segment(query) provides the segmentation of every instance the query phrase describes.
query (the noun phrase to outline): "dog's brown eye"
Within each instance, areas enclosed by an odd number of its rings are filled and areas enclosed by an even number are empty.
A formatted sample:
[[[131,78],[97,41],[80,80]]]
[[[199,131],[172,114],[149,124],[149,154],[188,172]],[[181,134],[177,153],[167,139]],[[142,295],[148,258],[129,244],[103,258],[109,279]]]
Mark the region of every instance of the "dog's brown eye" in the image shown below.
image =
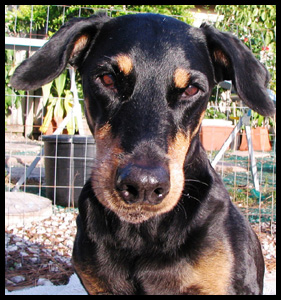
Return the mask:
[[[115,80],[114,76],[110,74],[107,74],[100,77],[100,78],[103,85],[108,88],[113,90],[117,89],[115,87]]]
[[[186,89],[184,93],[186,96],[192,96],[198,93],[199,89],[199,88],[193,85],[189,85]]]

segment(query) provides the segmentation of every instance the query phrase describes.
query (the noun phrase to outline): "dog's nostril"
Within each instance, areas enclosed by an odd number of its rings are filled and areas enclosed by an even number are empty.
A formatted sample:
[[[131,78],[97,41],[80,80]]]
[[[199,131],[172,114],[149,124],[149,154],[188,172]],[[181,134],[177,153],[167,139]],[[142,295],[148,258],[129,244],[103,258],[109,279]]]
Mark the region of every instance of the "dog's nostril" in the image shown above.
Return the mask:
[[[148,203],[153,205],[158,204],[163,200],[168,193],[170,188],[169,175],[168,171],[164,167],[160,166],[154,167],[149,168],[136,165],[128,165],[123,168],[120,168],[117,173],[116,184],[116,189],[123,200],[127,203],[135,203],[139,202]]]
[[[159,198],[163,196],[163,189],[162,188],[158,188],[154,190],[154,192]]]
[[[123,185],[122,187],[118,187],[117,185],[117,191],[118,189],[119,193],[124,200],[125,202],[129,202],[131,203],[135,201],[133,200],[138,198],[138,192],[136,188],[131,185]]]

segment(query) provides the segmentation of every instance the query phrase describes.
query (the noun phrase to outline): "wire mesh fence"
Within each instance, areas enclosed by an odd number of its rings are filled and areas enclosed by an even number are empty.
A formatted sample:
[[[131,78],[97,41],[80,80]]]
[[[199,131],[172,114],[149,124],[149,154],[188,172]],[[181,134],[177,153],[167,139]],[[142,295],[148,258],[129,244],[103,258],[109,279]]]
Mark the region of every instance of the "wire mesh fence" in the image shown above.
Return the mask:
[[[10,99],[6,121],[6,145],[5,158],[6,190],[11,191],[16,189],[27,192],[31,192],[51,198],[55,205],[57,192],[62,186],[57,181],[56,177],[58,172],[57,163],[61,158],[69,161],[70,169],[75,159],[85,160],[90,158],[73,157],[73,152],[67,157],[54,155],[56,163],[53,173],[55,177],[52,187],[47,185],[46,178],[46,163],[50,157],[39,153],[43,147],[41,130],[48,108],[42,90],[34,93],[14,91],[7,85],[5,98]],[[268,132],[266,153],[262,147],[257,149],[263,153],[257,156],[259,177],[262,188],[261,192],[256,192],[252,185],[253,179],[249,170],[249,156],[237,151],[243,139],[241,130],[232,148],[225,154],[217,168],[221,174],[234,202],[238,202],[251,220],[275,220],[275,202],[276,174],[275,170],[276,158],[275,143],[276,139],[275,130],[275,119],[265,118],[262,124]],[[125,14],[136,13],[123,9],[115,10],[111,8],[100,7],[96,8],[77,6],[54,5],[44,6],[11,6],[6,6],[6,36],[14,38],[14,45],[7,44],[7,49],[14,49],[7,54],[6,65],[7,80],[9,79],[15,67],[25,58],[33,53],[32,40],[37,39],[45,39],[67,21],[73,17],[82,17],[89,16],[99,10],[104,9],[112,17]],[[231,94],[231,89],[224,90],[221,94],[219,85],[207,107],[206,118],[221,118],[221,114],[227,119],[232,121],[232,127],[236,125],[237,121],[247,109],[236,95]],[[86,176],[77,186],[71,170],[68,184],[64,183],[65,188],[80,191]],[[65,97],[58,95],[54,96],[56,102],[67,101],[66,90],[70,90],[70,83],[68,79],[64,87]],[[77,193],[67,193],[67,206],[73,206]],[[20,36],[30,39],[30,44],[25,46],[24,51],[17,40]],[[57,129],[59,120],[51,120],[47,133],[52,133]],[[271,58],[271,54],[262,49],[260,58],[266,63]],[[38,163],[30,174],[26,174],[28,168],[38,154]],[[211,152],[209,156],[211,160],[218,149],[214,147],[209,149],[207,145],[203,143],[204,147]],[[83,98],[81,86],[81,82],[78,82],[79,100],[83,108]],[[251,113],[251,124],[259,122],[261,117]],[[25,135],[25,140],[20,142],[15,139],[16,133]],[[231,28],[234,34],[239,35],[239,26],[234,24]],[[218,139],[218,133],[209,132],[209,136]],[[91,135],[84,119],[83,121],[86,133]],[[17,185],[21,177],[25,177],[22,186]],[[50,22],[50,15],[56,18],[56,22]],[[247,30],[248,35],[253,35],[253,31]],[[56,155],[58,150],[57,143],[55,147]],[[209,127],[202,127],[201,131],[205,130]],[[271,64],[271,68],[275,68],[275,64]],[[49,196],[52,189],[53,197]],[[70,142],[72,148],[75,143]],[[265,33],[261,32],[262,38]],[[53,85],[52,89],[58,87]],[[261,132],[256,134],[261,136]]]

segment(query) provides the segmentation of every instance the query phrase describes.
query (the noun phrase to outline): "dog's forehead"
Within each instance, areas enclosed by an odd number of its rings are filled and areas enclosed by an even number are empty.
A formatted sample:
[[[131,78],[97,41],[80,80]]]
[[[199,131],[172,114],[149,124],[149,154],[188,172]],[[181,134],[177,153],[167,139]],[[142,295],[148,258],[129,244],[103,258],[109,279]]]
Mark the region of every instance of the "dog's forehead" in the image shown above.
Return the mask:
[[[179,30],[188,30],[193,27],[185,23],[174,18],[162,15],[150,14],[136,14],[134,15],[128,15],[111,19],[110,21],[105,24],[104,28],[113,29],[116,33],[120,32],[122,34],[125,29],[126,34],[130,33],[134,34],[135,38],[139,36],[147,36],[147,34],[153,34],[157,35],[161,34],[174,33]],[[135,36],[137,32],[138,36]]]
[[[104,55],[115,56],[121,53],[140,58],[142,56],[144,60],[148,61],[154,57],[162,57],[175,56],[190,57],[196,55],[197,49],[200,48],[200,44],[205,43],[204,36],[200,29],[191,26],[174,18],[160,15],[148,14],[138,14],[119,17],[111,20],[104,25],[97,40],[94,49],[100,48]]]

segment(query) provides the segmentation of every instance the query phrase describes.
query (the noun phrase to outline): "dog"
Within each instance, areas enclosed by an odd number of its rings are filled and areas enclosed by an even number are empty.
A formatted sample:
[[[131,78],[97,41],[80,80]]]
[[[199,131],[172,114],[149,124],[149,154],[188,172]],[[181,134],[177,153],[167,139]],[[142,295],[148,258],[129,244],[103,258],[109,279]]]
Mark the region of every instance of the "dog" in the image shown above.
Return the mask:
[[[60,75],[68,63],[77,68],[82,78],[86,118],[96,142],[96,156],[91,178],[86,182],[79,199],[79,215],[77,219],[77,231],[73,252],[73,262],[75,270],[88,294],[101,294],[216,295],[238,295],[263,294],[264,262],[260,244],[257,237],[244,217],[232,203],[219,175],[213,169],[199,140],[199,130],[213,86],[222,80],[232,80],[239,96],[250,108],[265,116],[274,115],[275,107],[268,95],[266,88],[269,78],[267,70],[253,55],[249,49],[230,33],[224,33],[205,23],[198,29],[171,17],[153,14],[140,14],[109,18],[105,14],[99,13],[88,18],[74,18],[67,23],[39,50],[17,68],[11,80],[12,86],[17,89],[30,90],[38,88]]]

